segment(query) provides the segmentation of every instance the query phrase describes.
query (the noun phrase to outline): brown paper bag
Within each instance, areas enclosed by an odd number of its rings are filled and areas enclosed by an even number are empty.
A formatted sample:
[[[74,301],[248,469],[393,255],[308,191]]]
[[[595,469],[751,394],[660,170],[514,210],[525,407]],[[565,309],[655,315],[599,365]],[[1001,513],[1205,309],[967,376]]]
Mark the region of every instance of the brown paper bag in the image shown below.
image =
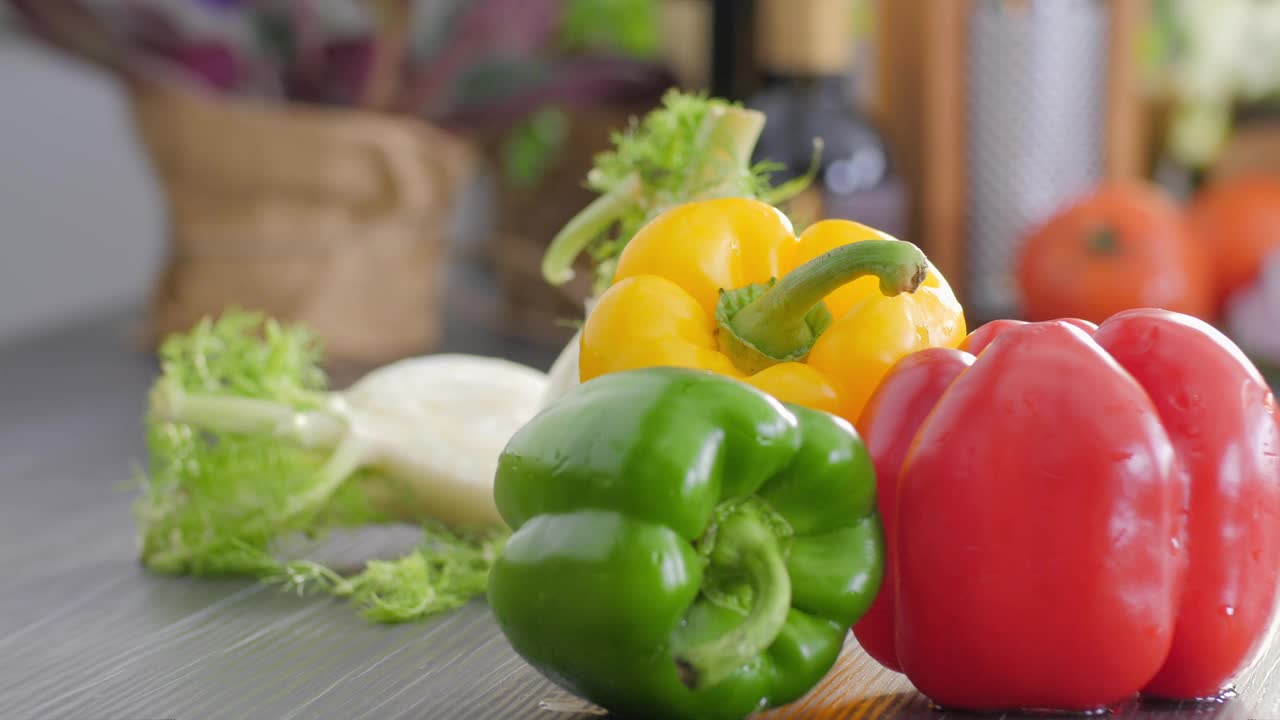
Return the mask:
[[[327,356],[338,362],[379,363],[431,350],[441,337],[447,251],[455,198],[470,167],[470,152],[461,140],[416,120],[362,111],[230,101],[147,85],[132,89],[136,121],[168,202],[171,240],[167,259],[150,300],[147,336],[154,342],[169,332],[187,330],[203,317],[233,307],[262,311],[284,322],[306,324],[324,343]]]

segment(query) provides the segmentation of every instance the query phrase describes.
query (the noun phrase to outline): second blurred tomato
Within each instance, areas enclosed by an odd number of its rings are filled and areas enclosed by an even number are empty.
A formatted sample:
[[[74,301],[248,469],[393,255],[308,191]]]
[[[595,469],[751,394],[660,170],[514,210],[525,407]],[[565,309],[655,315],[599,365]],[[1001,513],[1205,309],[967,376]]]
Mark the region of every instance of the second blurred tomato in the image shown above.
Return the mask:
[[[1240,176],[1212,182],[1196,196],[1189,208],[1190,223],[1206,250],[1215,279],[1216,303],[1225,303],[1232,294],[1247,287],[1257,279],[1267,253],[1280,250],[1280,179],[1266,176]]]

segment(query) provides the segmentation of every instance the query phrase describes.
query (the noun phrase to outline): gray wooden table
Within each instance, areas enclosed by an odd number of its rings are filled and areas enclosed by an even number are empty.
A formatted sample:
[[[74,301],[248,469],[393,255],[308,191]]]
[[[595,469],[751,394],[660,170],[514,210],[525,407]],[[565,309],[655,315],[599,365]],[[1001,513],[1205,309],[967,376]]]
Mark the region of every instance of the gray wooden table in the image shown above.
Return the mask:
[[[587,717],[586,708],[544,681],[511,651],[481,600],[434,621],[391,627],[368,624],[337,600],[298,597],[253,583],[158,576],[144,571],[136,561],[128,479],[143,456],[140,427],[145,390],[156,372],[150,357],[129,347],[124,319],[113,317],[0,349],[0,718],[7,720],[138,720],[148,718],[343,718],[526,718],[569,720]],[[773,717],[956,718],[931,709],[901,676],[881,670],[850,642],[845,657],[820,690]],[[1173,718],[1181,717],[1280,720],[1280,652],[1273,651],[1240,681],[1240,696],[1224,704],[1177,707],[1124,707],[1117,716]],[[449,348],[506,354],[545,367],[553,357],[551,349],[477,333],[464,318],[453,326]]]

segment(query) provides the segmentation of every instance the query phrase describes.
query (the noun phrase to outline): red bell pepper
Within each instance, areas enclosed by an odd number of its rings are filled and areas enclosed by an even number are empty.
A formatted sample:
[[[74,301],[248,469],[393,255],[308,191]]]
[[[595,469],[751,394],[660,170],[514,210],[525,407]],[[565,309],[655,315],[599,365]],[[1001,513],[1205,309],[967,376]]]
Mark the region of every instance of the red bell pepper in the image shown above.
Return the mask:
[[[959,346],[960,350],[973,355],[977,355],[998,335],[1011,328],[1029,324],[1025,321],[1013,319],[999,319],[984,324],[967,335]],[[1066,323],[1080,328],[1090,335],[1098,329],[1097,325],[1089,321],[1076,318],[1063,318],[1058,321]]]
[[[886,666],[903,671],[920,690],[941,706],[977,710],[1046,709],[1083,710],[1108,706],[1139,693],[1178,700],[1215,695],[1254,659],[1275,615],[1280,573],[1280,418],[1273,395],[1255,368],[1225,336],[1193,317],[1157,310],[1134,310],[1115,315],[1096,329],[1076,322],[1006,323],[976,330],[964,347],[979,351],[934,350],[907,356],[886,375],[858,424],[877,467],[888,550],[887,580],[872,610],[853,629],[866,650]]]
[[[899,472],[915,434],[942,393],[960,373],[972,364],[974,356],[949,348],[935,347],[912,353],[899,360],[886,378],[868,401],[856,426],[874,463],[877,483],[877,495],[883,531],[886,539],[884,572],[880,590],[866,614],[853,628],[856,638],[864,650],[881,664],[901,673],[894,644],[893,589],[895,581],[895,564],[896,490]]]

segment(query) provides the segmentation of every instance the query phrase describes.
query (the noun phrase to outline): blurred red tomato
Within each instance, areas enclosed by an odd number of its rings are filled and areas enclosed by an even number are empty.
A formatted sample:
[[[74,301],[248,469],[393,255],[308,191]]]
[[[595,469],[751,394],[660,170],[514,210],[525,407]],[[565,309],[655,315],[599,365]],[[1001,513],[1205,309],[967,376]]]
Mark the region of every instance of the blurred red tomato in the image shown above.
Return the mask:
[[[1035,321],[1072,317],[1099,323],[1114,314],[1130,308],[1156,307],[1206,318],[1212,317],[1210,276],[1203,253],[1178,205],[1154,184],[1136,183],[1106,183],[1049,217],[1025,236],[1018,259],[1016,272],[1026,318]]]

